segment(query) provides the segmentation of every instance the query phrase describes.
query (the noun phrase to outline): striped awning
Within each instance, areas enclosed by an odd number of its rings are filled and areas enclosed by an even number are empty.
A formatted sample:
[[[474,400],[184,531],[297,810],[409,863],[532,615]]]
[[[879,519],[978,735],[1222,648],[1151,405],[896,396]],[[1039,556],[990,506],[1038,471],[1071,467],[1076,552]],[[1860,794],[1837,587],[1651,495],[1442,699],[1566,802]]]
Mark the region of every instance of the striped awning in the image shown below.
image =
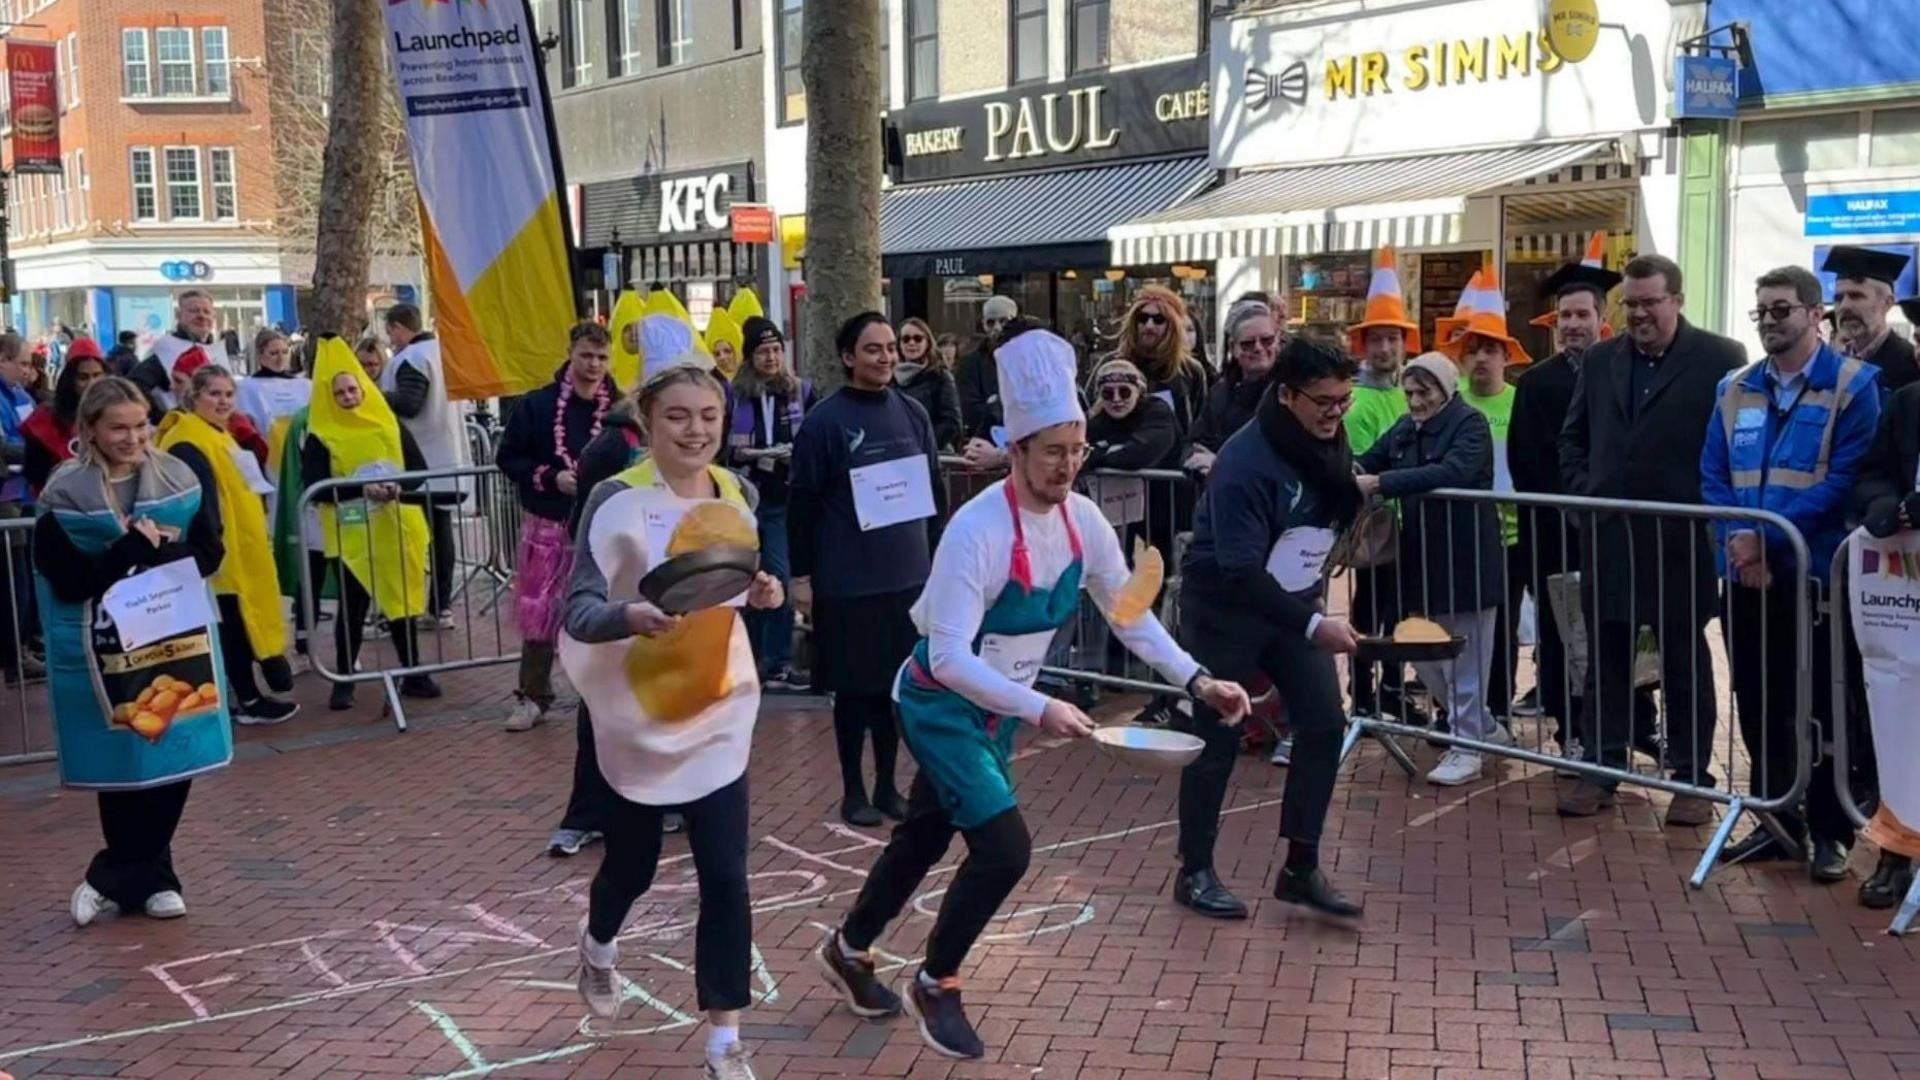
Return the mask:
[[[898,187],[885,192],[881,220],[882,252],[889,255],[1081,243],[1106,240],[1110,227],[1130,219],[1160,212],[1199,190],[1215,175],[1205,156],[1198,156],[946,183]]]
[[[1405,158],[1318,164],[1244,173],[1223,185],[1169,209],[1120,224],[1108,231],[1114,265],[1137,265],[1243,257],[1315,254],[1324,251],[1370,250],[1385,245],[1420,247],[1458,243],[1464,239],[1466,200],[1471,196],[1515,184],[1609,150],[1611,140],[1555,143]]]

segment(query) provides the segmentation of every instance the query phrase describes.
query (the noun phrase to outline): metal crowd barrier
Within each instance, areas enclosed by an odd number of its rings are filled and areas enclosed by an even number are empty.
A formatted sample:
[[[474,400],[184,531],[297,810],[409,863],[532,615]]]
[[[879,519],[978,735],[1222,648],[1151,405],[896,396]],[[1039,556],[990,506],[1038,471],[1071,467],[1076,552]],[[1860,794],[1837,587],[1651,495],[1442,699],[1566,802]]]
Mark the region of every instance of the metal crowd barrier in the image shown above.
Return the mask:
[[[402,503],[426,510],[430,531],[450,539],[454,548],[449,579],[432,539],[418,583],[353,582],[369,599],[369,621],[377,624],[381,614],[376,601],[383,587],[425,591],[426,613],[412,621],[414,648],[407,647],[407,626],[389,627],[384,646],[375,626],[365,626],[357,663],[342,665],[335,653],[339,635],[348,631],[347,592],[351,573],[338,558],[330,563],[340,600],[335,605],[335,642],[315,635],[312,646],[313,669],[334,684],[381,683],[397,729],[407,730],[401,682],[411,676],[432,675],[519,661],[519,643],[511,609],[498,602],[510,586],[519,511],[509,482],[492,465],[396,473],[373,481],[420,486],[403,494]],[[335,550],[375,550],[372,519],[346,524],[335,514]],[[369,478],[334,478],[309,487],[300,496],[301,515],[325,500],[321,496],[342,487],[362,487]],[[308,626],[317,626],[315,587],[303,558],[299,599]],[[425,481],[460,481],[458,502],[446,493],[430,498]],[[482,577],[492,585],[491,593],[477,600],[473,583]],[[451,527],[435,528],[434,513],[449,514]],[[393,552],[398,557],[401,545],[396,535]],[[378,558],[370,560],[377,575]]]
[[[0,550],[6,553],[0,575],[6,589],[4,622],[0,624],[0,665],[8,673],[4,696],[0,698],[0,711],[13,713],[8,722],[0,723],[0,766],[46,762],[55,758],[50,695],[45,677],[27,679],[26,664],[34,661],[29,646],[35,628],[30,539],[35,520],[30,517],[0,520]]]
[[[1727,808],[1690,881],[1698,889],[1711,874],[1740,817],[1751,815],[1791,851],[1805,851],[1777,815],[1794,812],[1809,789],[1811,776],[1812,626],[1814,614],[1805,540],[1789,521],[1771,512],[1639,501],[1443,489],[1400,500],[1398,529],[1417,528],[1430,544],[1440,537],[1449,579],[1436,583],[1418,566],[1349,571],[1345,611],[1361,630],[1386,636],[1406,616],[1424,613],[1469,642],[1460,659],[1416,667],[1421,683],[1401,679],[1398,694],[1390,691],[1393,664],[1354,707],[1345,750],[1364,737],[1375,738],[1407,774],[1417,771],[1408,753],[1387,736],[1420,739],[1494,758],[1519,760],[1610,787],[1623,784],[1706,800]],[[1764,524],[1780,531],[1792,553],[1793,613],[1785,626],[1747,591],[1723,586],[1714,558],[1716,522],[1750,530]],[[1471,614],[1446,614],[1460,599],[1439,589],[1459,587],[1460,556],[1454,527],[1461,515],[1498,514],[1511,506],[1515,528],[1524,515],[1532,541],[1521,549],[1503,539],[1496,582],[1481,580],[1481,559],[1472,558],[1476,602],[1493,597],[1491,626],[1467,624]],[[1586,719],[1542,713],[1529,738],[1509,712],[1519,679],[1516,657],[1525,595],[1537,591],[1535,635],[1552,620],[1567,655],[1534,681],[1543,700],[1550,695],[1561,713],[1583,712]],[[1497,725],[1479,739],[1439,728],[1448,692],[1477,684],[1482,707]],[[1733,641],[1766,654],[1775,634],[1791,635],[1790,713],[1779,705],[1769,663],[1738,664]],[[1496,663],[1509,664],[1502,700],[1486,700],[1488,676]],[[1377,575],[1368,612],[1355,603],[1363,574]],[[1740,691],[1722,695],[1714,689],[1730,671]],[[1420,579],[1417,595],[1406,586],[1409,575]],[[1635,753],[1651,760],[1646,768],[1634,766]],[[1513,731],[1497,726],[1505,714]]]
[[[1831,584],[1827,643],[1833,663],[1830,691],[1832,715],[1839,718],[1830,734],[1836,792],[1843,810],[1858,829],[1865,829],[1873,813],[1861,805],[1851,776],[1858,755],[1853,740],[1862,730],[1871,737],[1870,716],[1862,687],[1854,682],[1854,651],[1850,646],[1850,588],[1842,586],[1848,580],[1853,536],[1838,548],[1830,569]],[[1887,932],[1900,937],[1912,931],[1920,914],[1920,876],[1916,880],[1897,909]],[[1866,763],[1869,768],[1878,766],[1876,761]],[[1878,777],[1870,777],[1871,781],[1877,786]]]

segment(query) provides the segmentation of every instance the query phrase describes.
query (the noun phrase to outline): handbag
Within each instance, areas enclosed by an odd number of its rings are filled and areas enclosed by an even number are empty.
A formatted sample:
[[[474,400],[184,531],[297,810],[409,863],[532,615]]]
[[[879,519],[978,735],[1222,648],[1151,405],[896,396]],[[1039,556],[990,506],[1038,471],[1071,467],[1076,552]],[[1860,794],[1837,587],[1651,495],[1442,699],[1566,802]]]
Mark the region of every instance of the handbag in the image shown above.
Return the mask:
[[[1399,538],[1399,521],[1395,506],[1384,501],[1374,501],[1365,507],[1335,545],[1330,560],[1335,568],[1354,569],[1368,569],[1386,565],[1396,561]]]

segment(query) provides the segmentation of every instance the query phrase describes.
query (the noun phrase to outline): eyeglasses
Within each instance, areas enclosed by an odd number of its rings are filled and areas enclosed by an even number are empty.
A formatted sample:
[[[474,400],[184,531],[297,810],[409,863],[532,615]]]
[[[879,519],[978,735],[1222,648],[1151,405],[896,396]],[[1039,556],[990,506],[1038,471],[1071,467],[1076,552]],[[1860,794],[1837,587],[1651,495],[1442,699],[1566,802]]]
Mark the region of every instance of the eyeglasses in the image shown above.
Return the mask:
[[[1266,335],[1264,336],[1246,338],[1235,343],[1235,348],[1244,352],[1252,352],[1261,349],[1269,349],[1275,347],[1279,340],[1277,335]]]
[[[1324,415],[1331,415],[1344,413],[1350,409],[1356,400],[1352,393],[1339,396],[1328,396],[1316,395],[1295,391],[1295,396],[1303,398],[1310,402]]]
[[[1126,384],[1102,386],[1099,392],[1102,400],[1115,403],[1122,403],[1134,397],[1137,393],[1136,388]]]
[[[1658,297],[1646,298],[1631,298],[1622,300],[1622,307],[1629,311],[1651,311],[1673,298],[1673,294],[1664,294]]]
[[[1148,312],[1140,314],[1136,320],[1143,325],[1165,325],[1168,321],[1166,316],[1158,313]]]
[[[1768,321],[1782,322],[1791,317],[1794,312],[1809,306],[1779,302],[1768,306],[1755,308],[1748,313],[1750,320],[1757,325]]]

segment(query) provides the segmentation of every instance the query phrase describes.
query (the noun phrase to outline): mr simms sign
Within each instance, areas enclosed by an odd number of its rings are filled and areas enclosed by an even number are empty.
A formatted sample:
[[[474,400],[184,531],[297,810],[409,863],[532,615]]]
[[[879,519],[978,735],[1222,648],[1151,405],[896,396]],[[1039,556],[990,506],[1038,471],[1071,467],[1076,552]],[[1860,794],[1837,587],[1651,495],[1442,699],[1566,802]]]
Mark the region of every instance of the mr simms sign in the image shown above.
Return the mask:
[[[1130,158],[1206,150],[1210,104],[1206,61],[1202,58],[1115,73],[1103,72],[1060,82],[1025,86],[997,95],[915,105],[893,113],[891,120],[900,137],[902,163],[895,179],[906,183],[982,174],[1083,165]]]

